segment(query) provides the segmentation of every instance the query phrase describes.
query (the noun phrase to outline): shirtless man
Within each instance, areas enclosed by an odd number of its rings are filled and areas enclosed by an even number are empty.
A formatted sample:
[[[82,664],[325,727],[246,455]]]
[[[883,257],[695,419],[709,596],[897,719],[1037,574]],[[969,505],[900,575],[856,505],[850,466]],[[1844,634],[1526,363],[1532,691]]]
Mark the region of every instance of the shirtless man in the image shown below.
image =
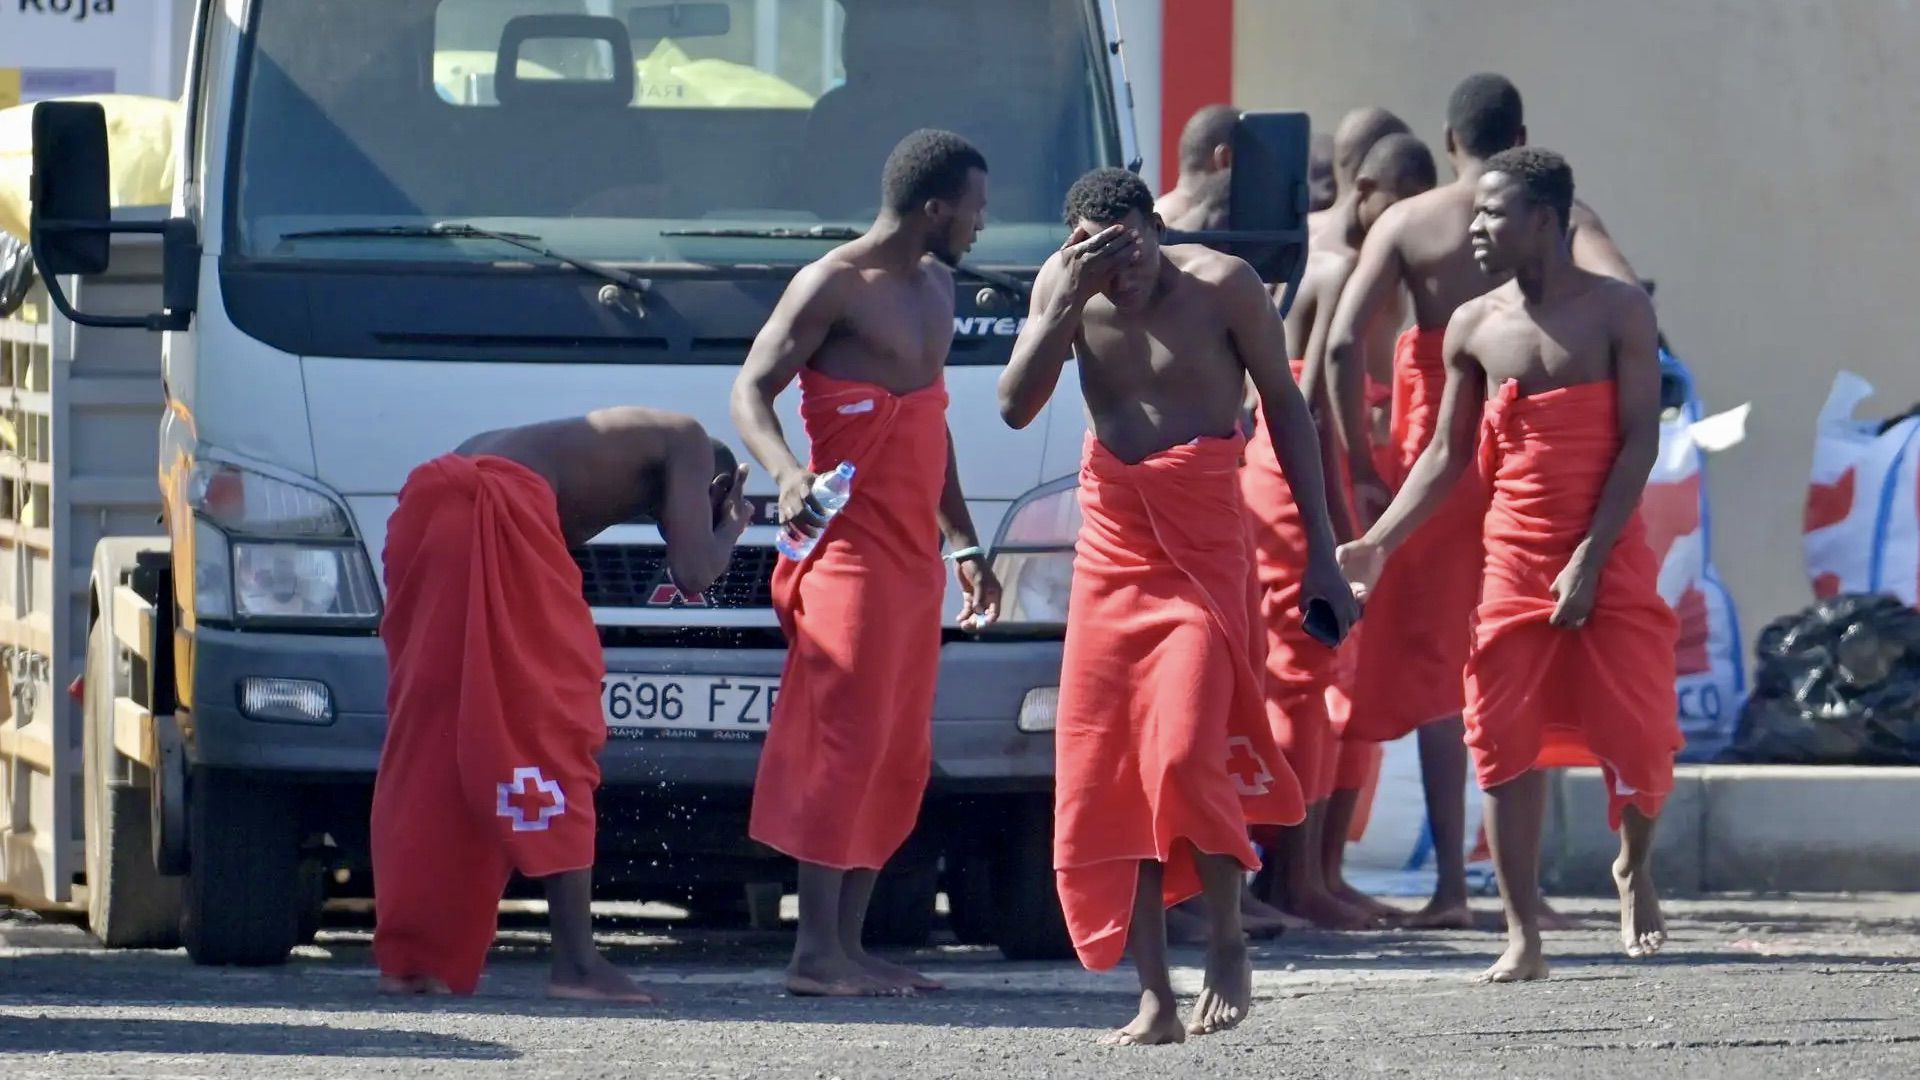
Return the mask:
[[[1542,754],[1570,747],[1598,758],[1605,778],[1611,823],[1623,836],[1614,872],[1621,896],[1621,943],[1633,958],[1657,952],[1666,937],[1649,865],[1655,819],[1672,785],[1673,756],[1681,747],[1674,688],[1676,620],[1657,591],[1657,567],[1636,509],[1659,444],[1660,378],[1655,317],[1644,289],[1575,266],[1570,242],[1574,179],[1563,158],[1548,151],[1517,147],[1486,160],[1477,183],[1470,229],[1472,257],[1487,274],[1508,282],[1458,307],[1446,326],[1439,434],[1427,444],[1398,496],[1364,538],[1341,549],[1340,559],[1359,596],[1369,593],[1398,548],[1474,465],[1492,491],[1484,522],[1484,590],[1477,606],[1474,649],[1466,669],[1466,729],[1488,805],[1489,833],[1508,926],[1509,948],[1480,981],[1509,982],[1544,978],[1538,869],[1546,787]]]
[[[987,198],[987,164],[976,149],[951,132],[923,130],[905,137],[888,156],[882,180],[883,208],[870,230],[798,272],[753,345],[733,390],[732,413],[748,448],[779,484],[781,525],[816,536],[823,521],[810,493],[816,476],[845,460],[856,467],[851,498],[805,561],[783,560],[774,575],[774,597],[790,647],[755,786],[749,835],[799,861],[799,930],[785,985],[795,995],[852,996],[938,990],[937,981],[868,954],[861,943],[864,917],[879,870],[912,832],[929,775],[931,726],[946,576],[940,565],[943,536],[965,597],[960,624],[976,628],[996,619],[1000,592],[968,513],[946,422],[944,375],[955,313],[953,267],[972,245],[983,224]],[[798,376],[811,458],[804,466],[790,449],[772,404]]]
[[[1067,925],[1083,965],[1110,968],[1130,946],[1143,990],[1140,1012],[1113,1040],[1130,1044],[1163,1043],[1235,1027],[1251,1007],[1251,968],[1238,916],[1242,871],[1258,868],[1247,825],[1296,823],[1304,812],[1297,783],[1275,748],[1265,716],[1258,656],[1263,632],[1249,596],[1252,566],[1238,483],[1241,386],[1253,377],[1284,474],[1293,485],[1309,541],[1300,608],[1326,603],[1336,634],[1343,634],[1358,611],[1330,556],[1333,543],[1312,421],[1287,369],[1282,328],[1262,283],[1245,262],[1200,246],[1161,246],[1165,229],[1144,182],[1126,170],[1103,168],[1079,179],[1067,195],[1068,244],[1045,263],[1035,284],[1032,311],[1000,382],[1002,415],[1017,429],[1040,416],[1070,355],[1075,357],[1090,423],[1081,472],[1082,529],[1077,546],[1057,724],[1055,869]],[[1167,969],[1165,907],[1203,893],[1211,924],[1205,983],[1191,1026],[1181,1024]]]
[[[1527,141],[1520,95],[1500,74],[1477,74],[1462,81],[1450,96],[1445,146],[1457,180],[1389,209],[1369,232],[1327,332],[1326,365],[1338,438],[1352,479],[1356,509],[1364,526],[1386,508],[1391,490],[1367,443],[1365,332],[1403,289],[1413,297],[1415,327],[1402,336],[1394,360],[1393,462],[1403,476],[1435,431],[1443,377],[1441,337],[1455,309],[1501,282],[1477,266],[1466,235],[1486,158]],[[1434,897],[1411,925],[1456,928],[1471,927],[1465,876],[1465,791],[1467,758],[1459,713],[1468,640],[1465,628],[1478,591],[1480,509],[1463,486],[1412,541],[1416,548],[1380,586],[1369,608],[1367,631],[1360,634],[1350,737],[1388,743],[1417,730],[1438,875]],[[1570,220],[1570,249],[1577,265],[1630,282],[1637,281],[1595,215],[1576,201]]]
[[[1175,187],[1160,198],[1154,210],[1171,230],[1185,231],[1213,231],[1227,228],[1231,184],[1232,142],[1240,110],[1231,104],[1213,104],[1196,111],[1184,127],[1178,144],[1179,174]]]
[[[1389,132],[1369,145],[1369,151],[1332,209],[1325,228],[1310,240],[1309,256],[1299,289],[1284,321],[1291,354],[1307,360],[1300,389],[1314,407],[1331,409],[1331,399],[1321,405],[1318,392],[1328,389],[1324,360],[1337,302],[1357,266],[1361,243],[1386,211],[1403,200],[1430,191],[1438,180],[1432,156],[1423,142],[1406,132]],[[1393,328],[1382,318],[1375,329],[1386,330],[1390,340]],[[1330,431],[1334,427],[1330,413],[1325,422]]]
[[[389,723],[375,782],[371,828],[377,919],[373,948],[383,993],[472,993],[494,938],[498,905],[512,872],[544,880],[552,935],[551,997],[650,1004],[654,999],[604,958],[594,946],[590,909],[598,751],[606,735],[600,698],[604,656],[570,551],[606,529],[644,514],[659,522],[675,582],[687,593],[703,592],[722,573],[750,516],[742,495],[746,471],[691,418],[636,406],[483,434],[411,473],[390,521],[383,556],[389,594],[381,631],[389,659]]]
[[[1357,249],[1358,239],[1351,239],[1344,220],[1345,214],[1334,213],[1334,203],[1353,198],[1353,187],[1363,160],[1374,144],[1389,134],[1411,134],[1410,128],[1392,112],[1375,105],[1353,109],[1344,115],[1331,138],[1330,150],[1336,196],[1332,202],[1310,214],[1308,223],[1310,243],[1316,246],[1327,244]]]
[[[1299,516],[1271,445],[1257,430],[1249,444],[1242,485],[1255,535],[1255,562],[1267,625],[1267,708],[1281,749],[1306,788],[1308,818],[1299,828],[1283,830],[1276,841],[1277,860],[1271,878],[1281,910],[1329,929],[1359,929],[1396,912],[1340,884],[1338,893],[1327,871],[1338,867],[1374,744],[1343,745],[1336,739],[1329,695],[1340,681],[1340,655],[1306,634],[1292,613],[1307,554]],[[1358,243],[1388,206],[1432,188],[1436,179],[1432,155],[1420,141],[1403,132],[1379,139],[1354,174],[1339,204],[1346,227],[1313,248],[1286,323],[1291,354],[1300,373],[1300,392],[1318,410],[1322,460],[1336,534],[1345,540],[1358,535],[1349,514],[1326,402],[1321,399],[1321,356],[1334,305],[1355,261]],[[1332,841],[1325,841],[1323,826],[1337,799],[1339,808]]]

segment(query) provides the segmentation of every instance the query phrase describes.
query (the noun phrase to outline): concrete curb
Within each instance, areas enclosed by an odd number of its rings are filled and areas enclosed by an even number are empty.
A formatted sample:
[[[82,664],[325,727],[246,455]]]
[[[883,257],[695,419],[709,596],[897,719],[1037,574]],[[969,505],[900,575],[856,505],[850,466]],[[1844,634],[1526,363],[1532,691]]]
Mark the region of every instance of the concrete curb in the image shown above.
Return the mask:
[[[1713,892],[1791,891],[1812,892],[1901,891],[1920,889],[1920,767],[1847,767],[1710,765],[1676,767],[1675,788],[1662,815],[1654,856],[1655,877],[1663,892],[1682,896]],[[1541,875],[1549,891],[1574,894],[1612,892],[1610,865],[1618,850],[1618,838],[1607,829],[1605,788],[1598,769],[1561,770],[1552,784]]]

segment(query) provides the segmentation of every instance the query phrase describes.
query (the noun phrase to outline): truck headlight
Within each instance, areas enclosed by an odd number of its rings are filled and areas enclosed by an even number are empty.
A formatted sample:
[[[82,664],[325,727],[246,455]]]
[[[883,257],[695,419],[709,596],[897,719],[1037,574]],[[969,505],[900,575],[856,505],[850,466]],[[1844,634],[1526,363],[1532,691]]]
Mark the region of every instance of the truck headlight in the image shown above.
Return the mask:
[[[994,570],[1003,587],[1001,622],[1009,624],[1065,626],[1072,581],[1073,546],[1081,525],[1077,477],[1068,476],[1034,489],[1017,500],[1002,524],[992,548]]]
[[[372,567],[344,506],[330,494],[224,461],[204,460],[196,464],[186,495],[196,515],[194,533],[195,612],[204,619],[243,621],[283,621],[346,627],[378,624],[380,601]]]
[[[235,541],[232,547],[234,610],[241,619],[262,618],[362,622],[379,616],[377,592],[367,557],[358,544],[313,545],[284,542]]]

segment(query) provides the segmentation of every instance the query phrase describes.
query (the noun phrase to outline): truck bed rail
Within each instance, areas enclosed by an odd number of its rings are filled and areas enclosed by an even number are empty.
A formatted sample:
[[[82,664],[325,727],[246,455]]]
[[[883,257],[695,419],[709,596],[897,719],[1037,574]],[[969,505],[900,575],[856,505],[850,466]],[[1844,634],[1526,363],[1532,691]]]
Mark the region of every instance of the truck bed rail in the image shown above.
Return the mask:
[[[161,379],[162,337],[142,330],[105,330],[76,326],[51,309],[42,285],[18,312],[0,322],[0,890],[27,904],[64,904],[84,864],[82,796],[82,708],[67,691],[85,669],[85,648],[95,601],[90,579],[95,547],[102,538],[160,536],[156,433],[165,405]],[[112,313],[152,310],[161,291],[159,243],[151,236],[115,240],[108,274],[65,282],[67,290],[89,311]],[[152,608],[129,589],[113,588],[103,602],[113,603],[116,637],[129,638],[152,626]],[[136,760],[147,760],[144,711],[130,700],[115,703],[113,741]],[[143,209],[126,216],[158,216]]]

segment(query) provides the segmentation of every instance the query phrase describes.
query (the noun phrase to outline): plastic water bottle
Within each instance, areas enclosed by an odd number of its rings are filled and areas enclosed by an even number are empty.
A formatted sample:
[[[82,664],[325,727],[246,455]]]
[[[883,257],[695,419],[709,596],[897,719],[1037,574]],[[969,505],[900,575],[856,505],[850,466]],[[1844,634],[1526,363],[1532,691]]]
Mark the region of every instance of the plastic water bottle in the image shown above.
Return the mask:
[[[821,515],[829,521],[843,508],[849,499],[855,468],[851,463],[842,462],[831,472],[817,477],[811,492],[813,500],[820,509]],[[824,534],[825,523],[820,532],[810,537],[791,527],[783,528],[776,542],[777,549],[785,557],[796,560],[803,560],[809,555]]]

